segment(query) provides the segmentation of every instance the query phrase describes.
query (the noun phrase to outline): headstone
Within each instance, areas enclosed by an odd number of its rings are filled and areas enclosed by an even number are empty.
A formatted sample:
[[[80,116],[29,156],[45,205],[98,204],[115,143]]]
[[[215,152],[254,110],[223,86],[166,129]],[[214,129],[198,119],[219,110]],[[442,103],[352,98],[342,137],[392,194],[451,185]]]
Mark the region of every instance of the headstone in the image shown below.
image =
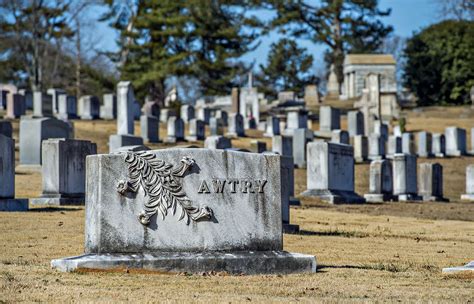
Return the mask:
[[[443,167],[438,163],[421,163],[419,167],[418,176],[418,194],[423,201],[449,201],[443,197]]]
[[[97,150],[96,144],[85,140],[79,140],[54,138],[46,140],[42,142],[42,193],[41,197],[30,200],[33,205],[60,205],[83,204],[85,199],[85,190],[86,156],[96,154]]]
[[[177,143],[175,142],[180,141],[184,140],[184,121],[180,118],[174,117],[174,116],[169,118],[167,125],[167,135],[166,142],[171,143]]]
[[[133,119],[135,120],[139,120],[142,114],[141,109],[141,107],[139,103],[135,100],[132,107],[133,109]]]
[[[283,252],[282,221],[282,205],[281,188],[280,156],[205,149],[165,149],[143,152],[92,156],[88,158],[85,227],[85,255],[55,260],[51,262],[52,267],[64,271],[73,271],[77,269],[141,269],[177,273],[225,272],[233,274],[255,274],[315,272],[316,262],[313,256]],[[144,178],[151,167],[151,172],[160,183],[148,184]]]
[[[117,86],[117,135],[134,135],[134,119],[133,106],[135,99],[133,89],[131,82],[127,81],[120,81]]]
[[[348,132],[344,130],[333,130],[331,133],[331,142],[336,143],[349,145],[350,143],[350,137]]]
[[[51,88],[47,90],[47,94],[51,95],[52,99],[52,109],[53,113],[57,113],[58,112],[59,98],[60,95],[66,94],[66,90]]]
[[[75,118],[77,118],[77,100],[75,96],[68,95],[64,94],[60,94],[58,100],[58,118],[62,120],[67,120]]]
[[[131,135],[122,135],[114,134],[109,136],[109,153],[111,153],[116,152],[120,150],[120,148],[127,146],[141,146],[144,144],[143,139],[142,137]]]
[[[12,98],[7,99],[7,109],[6,118],[12,118],[10,119],[18,118],[23,115],[25,115],[26,109],[25,99],[23,95],[14,93],[13,95],[12,93]]]
[[[417,195],[417,159],[415,155],[407,154],[395,154],[393,158],[393,194],[397,196],[399,201],[410,201],[419,200],[419,197]]]
[[[159,141],[159,121],[158,117],[154,116],[141,115],[140,122],[141,137],[142,137],[144,142],[158,143]]]
[[[295,233],[299,232],[299,226],[294,224],[290,224],[290,207],[295,201],[293,197],[294,195],[294,165],[292,157],[284,156],[280,156],[281,172],[281,185],[282,207],[282,216],[283,232],[288,233]],[[299,201],[297,201],[299,206]]]
[[[205,122],[205,124],[209,124],[209,121],[211,117],[211,110],[207,108],[201,108],[203,107],[199,108],[198,107],[197,114],[197,118]]]
[[[30,90],[22,89],[18,91],[21,94],[25,97],[25,101],[26,109],[33,109],[33,94]]]
[[[448,127],[445,129],[446,151],[446,156],[460,156],[466,154],[466,130],[461,128],[453,127]]]
[[[369,160],[379,160],[385,158],[385,141],[383,137],[381,135],[373,133],[369,137],[369,154],[368,156]]]
[[[390,201],[394,199],[392,194],[393,188],[393,181],[392,166],[390,160],[375,160],[370,163],[370,168],[369,193],[364,195],[367,202],[381,202]]]
[[[357,135],[352,138],[353,145],[352,143],[352,145],[354,149],[354,159],[356,163],[362,163],[368,160],[368,154],[369,146],[367,137],[363,135]]]
[[[30,165],[37,166],[41,165],[41,147],[42,141],[51,138],[64,138],[68,139],[71,138],[71,125],[61,120],[53,118],[31,118],[23,116],[20,121],[19,137],[20,139],[20,165]]]
[[[321,106],[320,109],[319,120],[320,118],[320,131],[325,132],[331,132],[331,131],[336,129],[340,129],[340,113],[339,109],[336,109],[329,106]]]
[[[373,133],[376,134],[380,135],[385,141],[388,140],[389,131],[388,130],[388,125],[379,120],[375,120],[373,123],[374,128]]]
[[[405,132],[405,133],[402,134],[402,153],[407,154],[415,154],[415,147],[414,142],[413,135],[414,134]]]
[[[6,109],[7,102],[9,91],[5,90],[0,90],[0,109],[2,110]]]
[[[113,94],[104,94],[103,97],[103,104],[100,108],[100,117],[105,120],[111,120],[116,118],[117,116],[117,99],[115,95]]]
[[[34,106],[33,115],[36,117],[52,117],[53,115],[53,111],[52,96],[48,94],[45,94],[41,92],[34,92],[33,100]]]
[[[464,200],[474,202],[474,164],[473,164],[466,166],[466,194],[461,195],[461,200]]]
[[[189,121],[188,125],[189,130],[189,134],[186,138],[186,140],[196,142],[194,141],[204,140],[205,138],[205,125],[204,121],[194,118]]]
[[[474,261],[472,261],[463,266],[456,267],[444,268],[442,269],[442,273],[447,274],[455,274],[472,273],[474,270]],[[471,99],[473,102],[473,106],[474,104],[474,97],[473,89],[471,89]]]
[[[10,138],[12,138],[12,134],[13,130],[12,128],[12,124],[10,121],[4,120],[0,120],[0,134]]]
[[[208,149],[214,149],[212,150],[219,149],[225,149],[232,148],[231,141],[229,138],[222,136],[210,136],[206,138],[204,143],[204,147]]]
[[[320,105],[320,99],[317,85],[306,85],[305,88],[304,96],[305,106],[308,108],[312,108],[316,107]]]
[[[229,125],[228,132],[225,136],[232,137],[243,137],[245,136],[244,123],[243,117],[241,114],[235,113],[231,113],[229,119]]]
[[[295,110],[289,110],[286,115],[287,117],[287,123],[285,131],[286,136],[287,135],[293,135],[294,130],[299,129],[306,129],[307,127],[307,113],[298,109],[293,109]]]
[[[348,130],[349,134],[351,137],[357,135],[364,135],[364,120],[363,113],[359,111],[349,111],[347,114],[348,126]]]
[[[348,145],[332,143],[321,141],[315,141],[307,144],[307,190],[300,195],[305,196],[318,197],[330,203],[360,203],[366,201],[354,192],[354,159],[353,148]]]
[[[394,127],[393,125],[393,135],[396,136],[401,137],[402,135],[401,127],[399,125],[395,125]]]
[[[292,152],[295,166],[298,168],[306,168],[306,147],[307,143],[313,140],[314,136],[313,131],[304,128],[294,130],[292,142],[293,147],[292,148]]]
[[[330,68],[330,71],[327,83],[327,98],[339,98],[340,90],[340,85],[337,79],[337,76],[335,70],[334,64],[332,64]]]
[[[432,153],[433,153],[435,157],[441,157],[441,158],[445,156],[445,138],[444,134],[437,133],[433,133],[435,134],[432,134]]]
[[[117,148],[114,152],[114,153],[127,152],[131,152],[146,151],[150,150],[150,148],[144,145],[131,145],[129,146],[124,146]]]
[[[267,147],[265,142],[256,140],[252,140],[250,143],[250,151],[254,153],[262,153],[266,151],[267,151]]]
[[[143,105],[141,109],[141,112],[144,114],[140,116],[146,115],[144,116],[152,116],[158,118],[159,118],[160,114],[160,108],[158,104],[154,101],[146,101]]]
[[[15,199],[15,143],[12,138],[0,134],[0,207],[0,211],[24,211],[28,210],[28,199]]]
[[[280,135],[280,120],[277,118],[279,117],[269,116],[267,119],[266,131],[263,135],[263,136],[268,137],[272,137],[276,135]]]
[[[228,126],[228,113],[225,111],[221,110],[217,110],[215,113],[215,118],[220,119],[222,122],[224,126]]]
[[[181,106],[180,110],[181,120],[182,118],[185,123],[188,123],[190,120],[195,118],[195,110],[193,106],[191,105],[186,104]]]
[[[432,149],[432,137],[431,133],[424,131],[420,131],[422,132],[418,132],[417,140],[418,144],[417,145],[417,153],[418,157],[425,157],[423,158],[431,157],[433,156]]]
[[[257,121],[252,117],[246,117],[248,118],[244,118],[244,128],[247,129],[256,129],[257,127]]]
[[[294,91],[280,91],[282,92],[278,92],[278,100],[280,103],[284,103],[288,101],[294,101],[296,96]]]
[[[402,138],[398,136],[392,135],[391,134],[388,138],[387,147],[387,152],[386,157],[390,159],[392,159],[395,154],[399,154],[402,153]]]
[[[235,87],[233,89],[232,87],[231,98],[232,104],[231,113],[235,113],[235,114],[239,113],[240,105],[239,88]]]
[[[292,137],[279,135],[277,135],[272,137],[272,151],[281,155],[293,157],[293,148]]]
[[[224,135],[224,126],[223,122],[220,118],[212,117],[211,116],[209,123],[210,134],[211,136]]]
[[[88,95],[86,96],[82,96],[79,101],[80,105],[80,109],[79,113],[82,120],[91,120],[98,119],[100,116],[100,102],[98,98],[99,97],[93,96]]]
[[[267,122],[265,121],[260,121],[257,126],[257,130],[261,131],[262,132],[266,132],[267,124]]]
[[[165,108],[160,110],[160,122],[166,124],[167,124],[168,120],[172,117],[176,117],[177,116],[174,110]]]

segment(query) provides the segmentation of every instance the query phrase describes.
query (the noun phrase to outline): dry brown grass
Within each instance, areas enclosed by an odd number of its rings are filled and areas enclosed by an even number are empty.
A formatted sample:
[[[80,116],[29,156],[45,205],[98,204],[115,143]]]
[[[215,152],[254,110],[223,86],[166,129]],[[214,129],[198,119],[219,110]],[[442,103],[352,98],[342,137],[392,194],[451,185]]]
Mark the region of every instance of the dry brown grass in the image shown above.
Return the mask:
[[[61,273],[51,269],[49,265],[51,259],[83,253],[84,229],[84,207],[50,208],[35,208],[25,213],[0,213],[0,302],[38,301],[47,302],[81,301],[120,302],[297,302],[343,301],[347,302],[374,301],[407,301],[466,302],[474,298],[474,277],[470,275],[444,276],[440,268],[461,265],[474,259],[474,204],[458,202],[459,195],[464,191],[464,169],[466,164],[474,162],[474,158],[427,160],[441,162],[444,167],[446,196],[452,199],[452,203],[398,203],[330,206],[316,200],[304,199],[301,207],[291,209],[292,223],[301,225],[301,234],[284,236],[285,250],[316,255],[318,262],[317,274],[252,276],[162,274],[121,271],[113,272]],[[472,113],[462,108],[447,109],[424,109],[422,113],[409,113],[408,129],[424,129],[436,132],[448,125],[457,125],[466,128],[474,126]],[[99,153],[107,152],[108,135],[115,132],[115,124],[111,122],[86,122],[76,121],[76,134],[78,138],[90,139],[98,143]],[[16,197],[35,197],[41,193],[41,175],[37,173],[16,173]],[[356,165],[356,191],[366,193],[368,180],[368,165]],[[305,170],[296,170],[295,177],[296,194],[305,189]],[[247,138],[234,141],[235,146],[248,149],[251,140],[262,135],[256,131]],[[168,146],[159,144],[151,147],[160,148]],[[161,139],[166,131],[161,128]],[[15,121],[14,126],[17,133],[18,125]],[[265,138],[268,145],[272,142]]]

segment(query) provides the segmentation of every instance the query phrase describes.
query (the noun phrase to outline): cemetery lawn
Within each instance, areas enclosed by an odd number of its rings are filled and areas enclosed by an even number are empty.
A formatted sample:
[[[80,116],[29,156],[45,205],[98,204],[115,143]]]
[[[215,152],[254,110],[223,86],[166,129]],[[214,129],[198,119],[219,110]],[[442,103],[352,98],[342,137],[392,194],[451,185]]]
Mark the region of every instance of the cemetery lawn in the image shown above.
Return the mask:
[[[302,206],[291,208],[291,223],[300,225],[300,234],[284,235],[284,250],[309,254],[317,256],[318,270],[316,274],[246,276],[230,276],[223,273],[201,274],[168,274],[130,271],[61,273],[50,268],[51,259],[83,254],[84,238],[84,207],[34,208],[28,212],[0,212],[0,302],[39,301],[43,302],[88,301],[115,302],[119,301],[148,302],[244,302],[387,301],[440,301],[466,302],[474,298],[474,275],[445,276],[440,272],[443,267],[460,266],[474,259],[474,204],[460,202],[458,198],[465,191],[464,171],[467,164],[474,163],[474,156],[449,159],[419,159],[418,163],[439,161],[444,167],[444,184],[445,196],[451,199],[451,203],[395,203],[333,206],[311,199],[302,199]],[[419,113],[408,113],[408,130],[443,131],[446,126],[455,125],[465,128],[473,127],[474,115],[468,108],[428,108]],[[115,123],[104,121],[75,121],[76,137],[97,142],[99,154],[107,152],[108,135],[115,132]],[[41,173],[16,171],[16,196],[31,198],[41,194]],[[369,165],[356,165],[356,190],[360,195],[368,191]],[[295,194],[299,193],[306,188],[306,173],[298,168],[295,172]],[[260,138],[262,132],[254,131],[246,138],[233,141],[234,147],[249,148],[251,139]],[[18,144],[18,121],[14,121],[14,135]],[[166,131],[162,126],[159,137],[164,138]],[[159,148],[167,146],[161,144],[150,147]],[[271,139],[263,139],[270,145]]]

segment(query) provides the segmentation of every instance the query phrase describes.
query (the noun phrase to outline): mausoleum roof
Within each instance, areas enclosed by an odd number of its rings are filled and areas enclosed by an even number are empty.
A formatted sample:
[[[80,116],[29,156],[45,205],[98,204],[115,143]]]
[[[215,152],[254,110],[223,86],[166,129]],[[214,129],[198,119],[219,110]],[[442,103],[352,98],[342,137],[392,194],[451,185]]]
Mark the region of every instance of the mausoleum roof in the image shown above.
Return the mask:
[[[396,63],[395,58],[390,54],[348,54],[347,56],[346,54],[344,61],[344,65],[351,65],[349,64],[356,65],[395,65]]]

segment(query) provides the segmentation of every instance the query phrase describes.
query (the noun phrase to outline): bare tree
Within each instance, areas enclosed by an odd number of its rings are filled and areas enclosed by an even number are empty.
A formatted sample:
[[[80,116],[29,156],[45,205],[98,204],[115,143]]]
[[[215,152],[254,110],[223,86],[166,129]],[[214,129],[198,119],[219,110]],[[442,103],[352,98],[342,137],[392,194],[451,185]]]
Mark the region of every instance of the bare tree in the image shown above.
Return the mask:
[[[446,19],[453,18],[457,20],[474,20],[474,0],[437,0],[439,8],[440,19]]]

